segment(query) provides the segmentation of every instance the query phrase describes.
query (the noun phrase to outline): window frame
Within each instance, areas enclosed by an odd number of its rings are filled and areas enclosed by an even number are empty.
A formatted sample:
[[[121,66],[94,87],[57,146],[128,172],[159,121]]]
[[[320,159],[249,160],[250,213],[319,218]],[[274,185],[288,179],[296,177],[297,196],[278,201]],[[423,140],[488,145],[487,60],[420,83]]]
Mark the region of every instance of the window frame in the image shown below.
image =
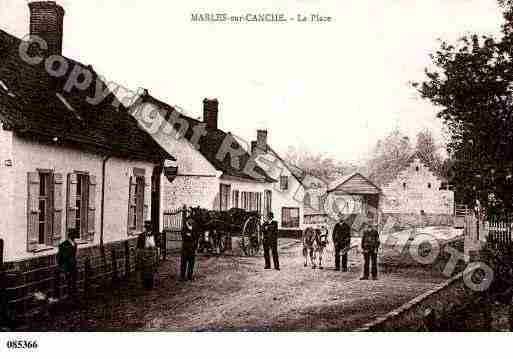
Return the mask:
[[[42,199],[45,203],[45,216],[43,224],[44,228],[43,235],[43,243],[41,243],[42,236],[41,229],[41,212],[38,213],[39,239],[38,245],[49,246],[53,245],[53,216],[54,200],[53,189],[54,171],[47,169],[36,169],[39,176],[39,185],[38,208],[40,212],[41,210],[40,206]],[[46,177],[45,183],[46,185],[45,187],[46,195],[42,196],[41,193],[42,184],[41,181],[43,176]]]
[[[300,227],[300,208],[298,207],[282,207],[281,214],[281,227],[289,229],[298,228]],[[288,213],[290,218],[290,220],[286,222],[285,219],[285,214]],[[290,215],[293,211],[297,211],[297,218]]]
[[[283,191],[287,191],[289,187],[289,176],[284,175],[280,175],[280,190]]]

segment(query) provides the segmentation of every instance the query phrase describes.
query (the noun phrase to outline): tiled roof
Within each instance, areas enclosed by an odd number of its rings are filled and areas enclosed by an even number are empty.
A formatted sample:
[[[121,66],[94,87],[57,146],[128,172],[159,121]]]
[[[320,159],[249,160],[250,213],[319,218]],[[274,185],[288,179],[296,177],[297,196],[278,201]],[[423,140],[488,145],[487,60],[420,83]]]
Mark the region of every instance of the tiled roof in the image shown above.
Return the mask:
[[[86,148],[98,149],[106,153],[126,157],[133,157],[155,161],[160,159],[172,157],[160,148],[153,138],[138,126],[137,122],[122,105],[112,106],[116,101],[115,95],[111,92],[96,106],[85,100],[89,97],[93,99],[98,83],[104,90],[107,86],[89,66],[94,79],[87,90],[74,89],[68,92],[63,89],[68,76],[76,65],[86,68],[88,67],[68,58],[69,67],[66,75],[58,78],[50,76],[44,68],[43,63],[39,65],[31,65],[22,60],[18,52],[21,40],[5,32],[0,29],[0,81],[4,84],[0,88],[0,114],[3,126],[16,132],[20,135],[43,140],[57,138],[59,142]]]
[[[226,156],[222,161],[217,158],[218,151],[221,147],[223,142],[227,136],[232,135],[219,129],[214,129],[206,127],[206,133],[200,138],[198,150],[207,161],[212,164],[215,169],[222,172],[226,176],[234,177],[254,181],[276,182],[259,166],[254,167],[255,172],[262,176],[262,179],[254,177],[243,171],[249,160],[253,161],[249,153],[239,146],[245,152],[239,158],[239,168],[231,166],[230,156]],[[179,112],[177,109],[155,98],[148,94],[144,94],[137,103],[147,103],[165,111],[168,117],[175,111]],[[191,140],[193,136],[195,126],[203,123],[203,122],[193,119],[180,113],[180,118],[184,119],[189,123],[189,127],[184,136],[187,140]]]

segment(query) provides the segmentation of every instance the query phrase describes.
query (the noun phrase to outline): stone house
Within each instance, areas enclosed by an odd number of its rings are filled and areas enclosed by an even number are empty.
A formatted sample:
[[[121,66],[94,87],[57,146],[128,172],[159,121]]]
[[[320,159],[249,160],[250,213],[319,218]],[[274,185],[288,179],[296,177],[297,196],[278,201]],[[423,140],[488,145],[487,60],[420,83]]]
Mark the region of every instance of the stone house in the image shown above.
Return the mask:
[[[268,130],[257,130],[257,140],[251,142],[251,152],[256,161],[275,182],[272,187],[272,203],[271,208],[278,223],[280,235],[295,236],[301,235],[304,222],[304,199],[306,191],[301,179],[297,174],[297,170],[284,160],[280,156],[268,143]]]
[[[69,228],[79,229],[79,256],[86,249],[134,239],[143,229],[143,220],[151,218],[152,197],[151,192],[152,178],[160,178],[161,162],[170,156],[144,131],[139,128],[137,122],[116,99],[92,68],[61,55],[64,8],[50,1],[29,3],[31,34],[40,36],[47,44],[47,50],[28,48],[26,54],[33,63],[27,63],[19,53],[28,43],[0,30],[0,206],[5,214],[0,217],[0,236],[5,242],[4,260],[8,262],[25,261],[45,257],[52,264],[57,244],[64,239]],[[104,91],[103,102],[92,103],[97,86]],[[91,86],[69,86],[70,77],[82,85],[89,75]]]
[[[442,224],[450,220],[454,213],[454,192],[446,188],[446,181],[435,174],[418,156],[414,154],[403,170],[399,172],[395,179],[386,185],[382,187],[383,197],[382,212],[387,215],[404,216],[421,216],[435,224]]]
[[[183,207],[199,207],[215,210],[227,210],[231,208],[240,208],[265,214],[272,209],[273,203],[272,185],[275,181],[255,161],[237,138],[229,132],[225,132],[218,127],[218,101],[207,99],[203,102],[204,107],[203,122],[187,116],[177,109],[155,98],[145,91],[131,107],[130,111],[161,147],[176,158],[176,162],[167,164],[164,169],[161,192],[161,213]]]

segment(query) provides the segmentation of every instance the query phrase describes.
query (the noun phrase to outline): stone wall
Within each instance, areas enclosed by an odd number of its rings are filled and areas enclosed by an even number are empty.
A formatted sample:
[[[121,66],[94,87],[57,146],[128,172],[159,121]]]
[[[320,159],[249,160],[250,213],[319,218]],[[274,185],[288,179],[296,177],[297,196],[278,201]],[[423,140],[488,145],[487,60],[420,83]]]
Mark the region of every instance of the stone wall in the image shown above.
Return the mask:
[[[454,226],[454,216],[447,214],[437,214],[427,213],[423,215],[415,213],[385,213],[381,215],[380,222],[383,224],[392,223],[397,230],[413,227],[440,226]]]
[[[460,274],[441,284],[435,288],[415,298],[402,306],[371,322],[358,329],[358,331],[375,331],[379,332],[400,331],[453,331],[486,330],[486,321],[479,293],[473,291],[466,286],[464,280],[465,273]],[[432,312],[431,317],[427,316],[428,311]]]

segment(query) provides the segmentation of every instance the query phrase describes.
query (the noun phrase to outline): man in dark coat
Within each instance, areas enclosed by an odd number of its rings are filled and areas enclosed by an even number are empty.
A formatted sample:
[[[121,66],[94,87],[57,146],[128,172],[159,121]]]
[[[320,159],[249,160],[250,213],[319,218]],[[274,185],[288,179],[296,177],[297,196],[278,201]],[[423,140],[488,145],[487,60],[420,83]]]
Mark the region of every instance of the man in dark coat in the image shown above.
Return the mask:
[[[182,239],[181,262],[181,274],[180,278],[183,282],[186,278],[189,280],[193,280],[193,273],[195,261],[195,255],[199,240],[199,235],[200,233],[197,227],[196,221],[192,218],[187,218],[184,228],[182,230]]]
[[[332,239],[334,244],[335,252],[335,270],[340,272],[340,252],[343,251],[342,258],[342,271],[347,273],[348,269],[348,254],[347,250],[350,246],[351,238],[351,228],[343,219],[340,215],[339,221],[335,224],[332,235]]]
[[[369,279],[369,265],[371,268],[372,280],[377,280],[377,254],[380,243],[379,240],[379,234],[377,230],[372,226],[364,224],[363,228],[362,241],[362,245],[361,243],[364,259],[364,272],[363,276],[360,280],[365,280]]]
[[[138,237],[137,247],[139,251],[140,260],[141,277],[143,284],[146,289],[152,289],[154,285],[154,277],[157,269],[156,256],[157,256],[156,239],[153,232],[153,226],[151,221],[147,220],[144,223],[145,231],[141,233]]]
[[[58,267],[60,272],[65,273],[68,289],[71,298],[76,302],[77,296],[77,289],[76,285],[77,279],[77,245],[76,241],[79,237],[79,231],[74,228],[68,229],[66,239],[59,244],[58,248],[57,257],[56,256]],[[56,292],[59,290],[59,274],[57,274]],[[61,293],[56,293],[58,297]]]
[[[270,251],[272,252],[273,262],[275,270],[280,270],[277,244],[278,246],[278,226],[277,221],[273,220],[274,216],[272,212],[269,212],[267,220],[263,224],[262,228],[263,240],[264,253],[265,265],[264,269],[271,269],[270,258]]]

